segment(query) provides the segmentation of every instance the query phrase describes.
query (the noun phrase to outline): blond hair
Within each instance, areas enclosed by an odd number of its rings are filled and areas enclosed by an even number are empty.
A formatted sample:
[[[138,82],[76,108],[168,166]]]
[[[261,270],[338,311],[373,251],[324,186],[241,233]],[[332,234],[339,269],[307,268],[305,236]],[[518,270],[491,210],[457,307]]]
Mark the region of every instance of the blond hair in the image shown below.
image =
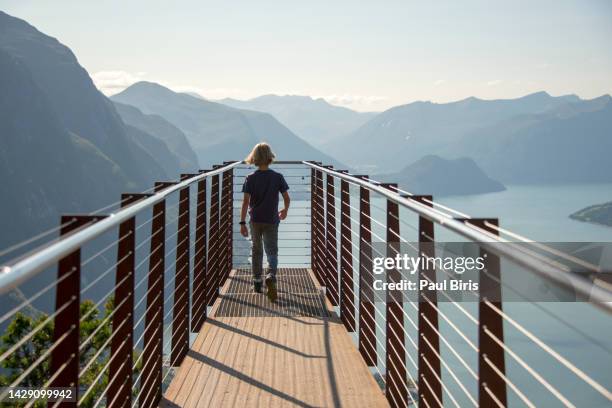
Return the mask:
[[[248,164],[252,164],[256,166],[268,165],[272,163],[275,158],[275,156],[270,146],[267,143],[263,142],[255,145],[250,154],[246,157],[245,162]]]

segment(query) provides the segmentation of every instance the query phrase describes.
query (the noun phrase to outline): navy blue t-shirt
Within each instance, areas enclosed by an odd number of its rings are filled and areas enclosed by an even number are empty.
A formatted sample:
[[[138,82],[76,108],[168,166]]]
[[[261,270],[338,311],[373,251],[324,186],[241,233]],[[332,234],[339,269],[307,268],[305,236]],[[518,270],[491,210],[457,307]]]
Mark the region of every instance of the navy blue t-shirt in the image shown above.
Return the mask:
[[[285,193],[289,188],[282,174],[276,172],[270,169],[266,170],[257,170],[246,177],[242,191],[250,194],[250,202],[249,207],[250,221],[254,223],[259,223],[276,224],[280,222],[278,214],[279,193]]]

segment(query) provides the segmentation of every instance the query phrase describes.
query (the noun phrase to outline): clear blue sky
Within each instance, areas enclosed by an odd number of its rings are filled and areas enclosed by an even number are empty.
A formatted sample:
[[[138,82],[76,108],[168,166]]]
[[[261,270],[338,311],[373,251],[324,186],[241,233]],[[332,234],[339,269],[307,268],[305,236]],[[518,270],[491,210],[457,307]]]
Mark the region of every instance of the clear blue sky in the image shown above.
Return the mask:
[[[127,0],[88,1],[78,0],[3,0],[0,7],[5,12],[24,19],[70,47],[104,92],[113,94],[138,79],[156,81],[181,91],[194,91],[213,99],[225,97],[246,98],[268,93],[322,96],[332,102],[361,110],[379,110],[416,100],[451,101],[473,95],[484,98],[509,98],[545,89],[553,95],[572,93],[589,98],[612,92],[612,1],[603,0],[549,1],[358,1],[279,1]]]

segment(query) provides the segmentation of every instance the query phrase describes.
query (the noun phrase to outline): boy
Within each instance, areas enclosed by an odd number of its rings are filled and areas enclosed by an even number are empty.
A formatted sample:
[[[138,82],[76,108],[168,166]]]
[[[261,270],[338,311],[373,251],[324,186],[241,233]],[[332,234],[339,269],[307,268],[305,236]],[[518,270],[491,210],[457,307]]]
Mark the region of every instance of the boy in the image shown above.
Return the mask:
[[[278,224],[287,217],[290,201],[288,192],[289,188],[282,174],[276,172],[268,168],[275,157],[268,143],[259,143],[253,149],[246,159],[246,163],[255,165],[258,169],[246,177],[243,187],[244,197],[241,210],[240,229],[242,236],[247,237],[246,216],[248,210],[250,217],[250,226],[252,238],[252,269],[255,292],[262,293],[262,275],[263,249],[265,249],[269,266],[269,270],[265,278],[268,299],[273,302],[277,299],[276,281],[276,274],[278,262]],[[278,212],[279,193],[283,196],[284,208]]]

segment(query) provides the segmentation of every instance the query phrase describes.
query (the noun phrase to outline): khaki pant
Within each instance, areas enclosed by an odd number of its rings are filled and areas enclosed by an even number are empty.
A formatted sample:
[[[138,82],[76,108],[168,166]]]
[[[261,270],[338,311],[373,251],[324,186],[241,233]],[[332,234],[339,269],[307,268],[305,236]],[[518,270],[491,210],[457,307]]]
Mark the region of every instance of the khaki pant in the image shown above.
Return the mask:
[[[250,223],[252,243],[252,266],[253,280],[256,282],[262,282],[263,256],[264,249],[266,254],[269,267],[268,273],[266,275],[266,279],[276,280],[276,274],[278,262],[278,224]]]

